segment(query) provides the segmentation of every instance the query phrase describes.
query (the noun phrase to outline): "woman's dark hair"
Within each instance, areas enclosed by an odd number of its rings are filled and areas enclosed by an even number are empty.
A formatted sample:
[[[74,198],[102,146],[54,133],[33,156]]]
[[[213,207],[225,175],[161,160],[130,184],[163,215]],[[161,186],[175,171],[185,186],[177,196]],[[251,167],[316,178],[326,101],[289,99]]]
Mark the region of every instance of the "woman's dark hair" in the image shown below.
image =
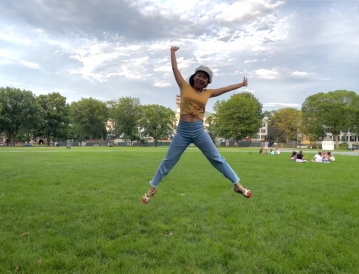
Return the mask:
[[[293,151],[292,153],[292,157],[293,156],[297,154],[296,151]]]
[[[211,82],[209,81],[210,77],[208,73],[204,71],[197,71],[197,72],[190,76],[189,80],[190,86],[192,86],[193,88],[194,84],[194,79],[195,75],[199,72],[205,73],[208,79],[208,82],[206,86],[205,87],[207,87],[207,85]]]

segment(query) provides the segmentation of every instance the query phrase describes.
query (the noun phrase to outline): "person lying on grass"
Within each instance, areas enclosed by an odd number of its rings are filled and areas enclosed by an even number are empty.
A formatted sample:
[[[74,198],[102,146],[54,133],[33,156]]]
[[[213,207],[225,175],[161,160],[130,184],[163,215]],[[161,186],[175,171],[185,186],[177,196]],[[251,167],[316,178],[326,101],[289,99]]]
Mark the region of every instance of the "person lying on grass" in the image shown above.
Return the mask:
[[[176,56],[175,52],[179,50],[179,47],[170,47],[172,68],[175,79],[180,89],[181,100],[180,111],[180,119],[175,136],[173,138],[166,156],[161,163],[150,184],[151,186],[148,192],[142,198],[142,202],[147,204],[156,193],[158,185],[171,170],[179,160],[186,148],[193,142],[199,148],[213,166],[227,178],[231,181],[234,187],[234,192],[242,195],[247,198],[252,197],[252,192],[246,189],[239,183],[240,179],[223,157],[221,157],[217,149],[211,139],[208,133],[204,130],[203,121],[205,111],[205,107],[209,98],[218,96],[227,92],[238,89],[247,85],[248,83],[246,78],[240,83],[216,89],[206,89],[207,85],[212,82],[213,74],[209,68],[201,65],[196,69],[194,74],[189,79],[189,84],[184,80],[177,66]]]
[[[320,152],[318,152],[311,161],[312,162],[322,162],[323,158],[322,157],[322,153]]]
[[[304,156],[302,150],[299,150],[301,151],[297,154],[296,161],[297,162],[304,163],[308,162],[307,161]]]
[[[330,161],[328,160],[326,151],[322,150],[322,162],[326,162],[326,163]]]
[[[327,152],[327,156],[329,161],[331,162],[335,161],[335,157],[334,156],[331,152]]]

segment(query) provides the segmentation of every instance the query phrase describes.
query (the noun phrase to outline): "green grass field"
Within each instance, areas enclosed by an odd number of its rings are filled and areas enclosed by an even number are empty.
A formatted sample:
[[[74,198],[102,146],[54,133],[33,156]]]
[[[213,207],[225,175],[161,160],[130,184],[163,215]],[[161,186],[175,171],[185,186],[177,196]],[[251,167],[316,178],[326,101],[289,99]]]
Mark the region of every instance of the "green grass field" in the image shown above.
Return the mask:
[[[336,162],[328,164],[316,163],[296,163],[289,160],[290,152],[279,155],[258,155],[256,149],[251,152],[244,149],[220,149],[221,153],[240,177],[242,184],[253,191],[253,199],[247,199],[233,192],[230,182],[214,169],[199,151],[193,147],[187,150],[177,165],[159,186],[156,196],[146,205],[141,204],[141,198],[148,189],[149,183],[166,152],[166,148],[73,148],[71,152],[63,148],[0,148],[0,273],[194,273],[358,273],[359,203],[359,157],[336,155]],[[312,158],[315,152],[309,150],[307,155]]]

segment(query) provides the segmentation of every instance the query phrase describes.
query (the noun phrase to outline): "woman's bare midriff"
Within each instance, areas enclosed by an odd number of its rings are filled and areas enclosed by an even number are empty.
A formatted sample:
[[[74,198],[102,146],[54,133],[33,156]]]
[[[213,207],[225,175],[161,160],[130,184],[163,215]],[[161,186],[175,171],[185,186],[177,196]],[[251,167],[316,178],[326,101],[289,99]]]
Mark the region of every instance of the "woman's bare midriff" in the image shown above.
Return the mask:
[[[184,114],[180,116],[180,120],[188,122],[196,122],[201,121],[203,120],[193,115],[189,114]]]

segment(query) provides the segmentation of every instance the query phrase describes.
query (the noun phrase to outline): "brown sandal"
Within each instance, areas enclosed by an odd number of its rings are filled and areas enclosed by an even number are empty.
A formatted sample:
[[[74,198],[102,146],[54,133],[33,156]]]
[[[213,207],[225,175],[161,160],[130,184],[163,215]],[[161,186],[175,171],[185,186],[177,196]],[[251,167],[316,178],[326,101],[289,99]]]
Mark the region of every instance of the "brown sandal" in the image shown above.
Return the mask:
[[[235,192],[242,195],[246,198],[251,198],[252,196],[252,192],[250,190],[246,189],[244,189],[244,192],[239,189],[240,188],[234,187],[234,192]]]
[[[143,204],[147,204],[150,200],[156,193],[156,190],[152,191],[151,193],[150,189],[142,198],[142,202]]]

